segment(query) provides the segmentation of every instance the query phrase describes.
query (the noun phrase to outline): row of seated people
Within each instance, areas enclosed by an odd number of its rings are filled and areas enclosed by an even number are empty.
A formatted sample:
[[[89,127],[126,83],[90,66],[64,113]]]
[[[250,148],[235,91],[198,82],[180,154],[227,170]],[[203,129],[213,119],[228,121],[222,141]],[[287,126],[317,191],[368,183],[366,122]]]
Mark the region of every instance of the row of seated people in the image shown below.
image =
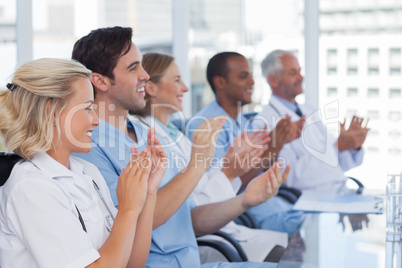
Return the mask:
[[[253,82],[246,58],[236,53],[219,53],[210,60],[207,69],[207,78],[217,98],[186,126],[187,137],[169,122],[170,115],[182,108],[182,98],[187,89],[181,80],[179,69],[170,55],[148,54],[143,58],[132,40],[132,28],[114,27],[94,30],[76,42],[72,55],[73,61],[49,59],[36,60],[22,65],[15,73],[7,91],[0,93],[0,132],[9,151],[13,151],[25,159],[16,164],[7,182],[1,187],[0,244],[0,264],[5,267],[198,267],[232,267],[275,267],[278,248],[285,248],[289,237],[300,220],[301,213],[292,210],[292,203],[275,196],[283,181],[302,189],[304,178],[295,176],[307,169],[316,176],[305,184],[308,191],[332,183],[344,184],[345,178],[342,171],[360,163],[363,154],[361,148],[368,130],[360,118],[355,117],[347,131],[342,124],[341,133],[332,150],[335,154],[347,158],[335,168],[343,174],[335,179],[321,178],[324,182],[311,182],[318,178],[313,165],[308,164],[295,173],[288,164],[296,165],[285,157],[280,162],[282,150],[298,141],[307,117],[303,116],[296,118],[290,111],[275,122],[267,122],[257,130],[239,111],[239,107],[251,102]],[[199,253],[196,238],[213,233],[221,229],[231,234],[243,247],[249,261],[240,263],[210,262],[214,257],[209,250]],[[273,63],[276,68],[268,77],[280,75],[279,89],[289,92],[289,85],[282,81],[286,70],[285,57],[294,57],[289,51],[278,57],[281,64]],[[232,220],[247,210],[256,219],[258,230],[237,225]],[[274,91],[274,85],[270,83],[274,92],[287,108],[285,101],[297,106],[293,99],[288,99]],[[299,66],[295,74],[299,82],[290,84],[301,92],[301,78]],[[128,111],[135,116],[135,120],[128,119]],[[306,115],[308,109],[299,108]],[[320,140],[316,135],[312,140]]]

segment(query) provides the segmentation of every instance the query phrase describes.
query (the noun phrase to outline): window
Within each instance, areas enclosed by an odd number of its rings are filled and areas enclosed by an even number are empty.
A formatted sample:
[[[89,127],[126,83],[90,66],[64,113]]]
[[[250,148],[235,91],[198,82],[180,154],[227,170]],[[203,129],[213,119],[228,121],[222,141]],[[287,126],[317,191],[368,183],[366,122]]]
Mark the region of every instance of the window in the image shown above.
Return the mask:
[[[399,67],[391,67],[389,71],[390,75],[392,76],[396,76],[401,75],[401,68]]]
[[[49,0],[45,1],[32,1],[33,15],[33,58],[51,57],[62,58],[70,58],[73,45],[77,39],[87,34],[93,29],[101,27],[111,27],[117,25],[132,27],[134,41],[142,51],[162,51],[171,53],[172,33],[172,0],[152,0],[144,1],[134,0],[130,1],[124,0],[115,0],[95,1],[91,2],[85,1],[55,0]],[[154,20],[156,16],[159,20]]]
[[[358,50],[354,48],[352,49],[348,49],[347,52],[347,74],[350,75],[357,75],[358,71]]]
[[[389,74],[392,76],[401,74],[401,48],[390,48],[389,53]]]
[[[401,65],[401,48],[390,48],[389,51],[389,65],[393,67],[400,67]]]
[[[347,97],[357,97],[358,95],[358,89],[353,87],[354,88],[347,88]]]
[[[374,76],[379,75],[379,68],[377,67],[368,67],[368,71],[367,71],[369,76]]]
[[[327,65],[330,67],[336,67],[337,65],[337,50],[335,49],[328,49],[327,52]]]
[[[351,49],[348,49],[347,52],[347,63],[348,67],[357,67],[358,65],[358,50],[355,48]]]
[[[192,114],[194,114],[196,113],[203,108],[203,102],[199,100],[202,100],[204,95],[204,83],[192,83],[191,88],[192,106]],[[208,87],[207,90],[210,90]]]
[[[401,137],[401,132],[395,129],[391,131],[390,130],[388,134],[391,139],[397,139]],[[370,130],[369,132],[371,132]]]
[[[369,133],[368,131],[368,136],[373,137],[379,137],[379,131],[377,130],[370,129]]]
[[[347,74],[350,75],[356,75],[358,74],[358,70],[357,67],[349,67],[347,70]]]
[[[394,147],[390,147],[388,150],[388,153],[391,155],[399,155],[401,152],[400,148],[399,148],[395,146]]]
[[[327,75],[336,75],[337,73],[337,68],[335,67],[328,67],[327,70]]]
[[[368,98],[378,98],[379,96],[379,89],[377,88],[368,88],[367,94]]]
[[[389,120],[396,122],[401,120],[401,112],[397,111],[390,111],[388,115]]]
[[[196,94],[199,98],[192,97],[192,108],[193,114],[215,99],[206,79],[206,69],[209,59],[217,53],[224,51],[235,51],[244,55],[249,61],[255,83],[253,97],[253,104],[246,107],[252,110],[259,109],[268,102],[269,97],[263,92],[270,92],[268,84],[261,74],[260,62],[268,53],[277,48],[293,51],[304,51],[303,46],[303,1],[279,1],[275,2],[263,0],[228,0],[216,1],[192,0],[188,2],[189,11],[189,57],[191,69],[191,80],[196,91],[191,94]],[[300,65],[304,70],[304,53],[297,53]],[[278,15],[287,17],[279,26],[277,22]],[[279,41],[273,46],[265,46],[264,44],[272,44],[272,40]],[[286,39],[277,38],[286,31]],[[289,42],[289,38],[297,42]],[[337,70],[330,70],[330,74],[333,72]],[[264,49],[260,50],[261,45]]]
[[[329,87],[328,89],[327,87],[327,95],[328,97],[337,96],[337,88],[333,87]]]
[[[378,149],[380,148],[376,147],[369,146],[368,145],[367,150],[369,153],[378,154],[380,150]]]
[[[391,88],[389,91],[389,98],[400,98],[402,96],[401,91],[401,89],[399,88]]]
[[[352,118],[353,116],[358,114],[358,110],[354,109],[348,109],[346,113],[346,118]]]
[[[380,119],[380,112],[377,110],[368,110],[367,113],[367,117],[371,120],[376,120]]]
[[[0,86],[0,91],[5,89],[6,82],[10,82],[9,77],[12,74],[17,63],[16,25],[16,0],[0,0],[0,57],[2,64],[0,64],[0,77],[1,81]]]
[[[388,148],[393,147],[387,142],[392,141],[388,134],[393,128],[402,129],[402,51],[401,35],[402,31],[402,0],[318,0],[320,13],[319,36],[319,43],[320,73],[324,76],[319,78],[320,87],[319,106],[323,105],[330,100],[328,89],[336,87],[341,104],[340,117],[350,119],[353,114],[358,114],[370,118],[369,128],[378,127],[381,132],[380,137],[372,139],[373,130],[368,131],[371,138],[367,138],[364,146],[369,152],[364,158],[362,166],[349,171],[348,174],[366,177],[370,177],[371,169],[371,163],[382,162],[378,166],[377,172],[385,174],[390,164],[382,154],[388,154]],[[366,186],[374,188],[381,188],[381,181],[368,179]],[[336,55],[331,51],[336,51],[337,58],[336,65],[330,65],[331,55]],[[400,121],[390,121],[398,118],[398,114],[388,114],[391,112],[401,111],[401,117]],[[402,163],[402,152],[394,159],[395,163]],[[354,90],[347,90],[351,88],[358,88],[358,93]],[[356,113],[346,112],[355,109]],[[337,71],[330,69],[337,67]],[[402,142],[402,133],[399,141]],[[346,100],[341,99],[344,95]]]
[[[379,49],[377,48],[369,48],[368,51],[367,58],[367,62],[368,66],[378,67],[379,65],[379,58],[380,60]]]

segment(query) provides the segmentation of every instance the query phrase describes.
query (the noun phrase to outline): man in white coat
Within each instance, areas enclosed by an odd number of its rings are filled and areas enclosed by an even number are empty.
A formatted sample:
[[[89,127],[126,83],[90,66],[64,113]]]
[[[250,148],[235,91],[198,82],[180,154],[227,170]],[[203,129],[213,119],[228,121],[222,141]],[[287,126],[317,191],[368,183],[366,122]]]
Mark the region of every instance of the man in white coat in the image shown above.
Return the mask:
[[[271,88],[272,94],[269,102],[254,120],[253,127],[263,127],[263,123],[268,125],[272,129],[283,115],[290,115],[292,121],[298,120],[303,116],[307,117],[300,137],[284,145],[279,156],[292,166],[286,185],[303,190],[325,190],[344,185],[346,179],[344,172],[361,164],[363,159],[363,151],[362,146],[368,133],[367,122],[363,125],[363,118],[354,116],[348,129],[345,129],[345,123],[340,123],[340,133],[338,139],[327,134],[327,130],[321,119],[321,111],[307,105],[299,105],[294,98],[303,93],[302,85],[303,77],[300,72],[301,68],[297,59],[291,51],[275,50],[266,56],[261,65],[263,74]]]

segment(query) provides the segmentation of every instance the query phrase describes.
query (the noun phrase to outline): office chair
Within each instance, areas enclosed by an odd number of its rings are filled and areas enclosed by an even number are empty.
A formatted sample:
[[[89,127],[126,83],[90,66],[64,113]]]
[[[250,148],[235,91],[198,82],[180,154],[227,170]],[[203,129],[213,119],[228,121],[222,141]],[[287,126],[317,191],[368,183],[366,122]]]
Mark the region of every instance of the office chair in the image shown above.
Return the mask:
[[[221,231],[218,231],[212,234],[223,238],[229,242],[236,250],[241,259],[242,262],[248,261],[248,259],[242,247],[238,242],[238,241],[234,239],[231,235],[225,232]]]
[[[346,177],[355,183],[357,184],[358,188],[356,191],[356,194],[362,194],[362,193],[364,189],[364,185],[357,179],[353,177]]]
[[[243,262],[243,260],[235,249],[226,243],[222,241],[210,239],[206,239],[198,240],[197,238],[197,243],[199,247],[207,246],[216,250],[224,256],[228,262]]]
[[[4,184],[8,179],[13,168],[16,163],[22,159],[19,155],[12,153],[10,153],[0,152],[0,186],[3,186]]]
[[[278,196],[284,199],[290,203],[293,204],[295,204],[299,197],[300,197],[302,193],[303,192],[298,189],[291,187],[281,185],[278,191],[277,197]]]
[[[212,248],[216,250],[226,258],[228,262],[244,262],[248,261],[247,256],[239,242],[235,239],[229,234],[225,232],[221,231],[216,232],[211,235],[223,238],[225,241],[220,240],[216,240],[212,238],[207,239],[202,237],[196,239],[199,246],[207,246]]]
[[[234,221],[236,224],[243,225],[250,228],[255,229],[257,229],[257,225],[255,221],[251,215],[246,211],[247,212],[245,212],[237,217]]]

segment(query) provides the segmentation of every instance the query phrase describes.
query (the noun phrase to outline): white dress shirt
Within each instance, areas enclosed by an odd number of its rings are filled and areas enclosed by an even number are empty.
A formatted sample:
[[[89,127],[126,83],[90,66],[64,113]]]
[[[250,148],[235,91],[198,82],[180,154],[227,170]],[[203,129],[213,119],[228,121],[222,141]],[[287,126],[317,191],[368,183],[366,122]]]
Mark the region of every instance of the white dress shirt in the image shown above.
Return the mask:
[[[303,190],[329,190],[337,186],[341,187],[345,183],[346,179],[344,172],[361,164],[363,159],[363,150],[356,151],[352,150],[345,151],[340,153],[336,146],[337,138],[327,132],[326,128],[322,122],[323,113],[319,110],[307,105],[298,105],[304,116],[306,116],[306,120],[301,137],[285,145],[280,152],[278,159],[292,166],[288,179],[285,183],[288,186],[297,188]],[[254,118],[253,128],[262,128],[264,123],[268,123],[269,130],[272,130],[283,116],[287,114],[291,116],[291,121],[296,121],[300,119],[294,110],[290,110],[284,99],[272,94],[269,104],[265,106],[261,112]]]
[[[84,267],[90,264],[100,257],[98,250],[104,243],[109,235],[113,222],[112,216],[116,216],[117,210],[114,206],[103,178],[96,167],[81,159],[70,156],[68,169],[43,152],[34,153],[32,160],[23,160],[16,164],[6,184],[0,188],[0,233],[0,253],[1,267],[44,267]],[[84,231],[78,215],[77,208],[82,216],[87,232]],[[93,180],[98,185],[100,194],[94,189]],[[106,205],[99,196],[102,195]]]

